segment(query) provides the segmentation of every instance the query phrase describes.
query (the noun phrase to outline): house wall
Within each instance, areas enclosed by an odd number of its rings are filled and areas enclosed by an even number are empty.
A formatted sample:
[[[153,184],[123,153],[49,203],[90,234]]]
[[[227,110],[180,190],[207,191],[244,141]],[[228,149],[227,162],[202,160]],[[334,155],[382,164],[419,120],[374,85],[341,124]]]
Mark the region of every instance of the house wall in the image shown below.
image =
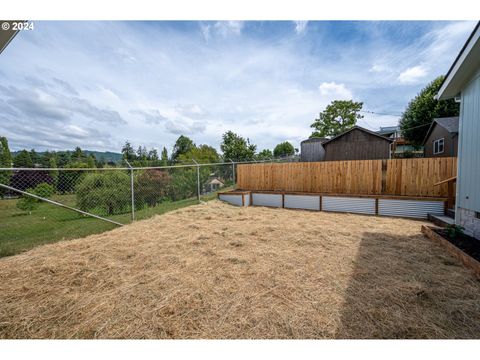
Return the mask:
[[[480,69],[473,78],[462,91],[461,96],[460,116],[459,139],[459,153],[457,183],[456,214],[456,223],[465,227],[467,232],[480,239],[480,220],[475,216],[475,212],[480,212],[480,103]]]
[[[322,145],[320,141],[309,141],[307,142],[302,142],[301,145],[301,157],[300,161],[303,162],[309,162],[320,161],[324,160],[325,154],[325,150]]]
[[[430,134],[425,143],[424,148],[425,157],[456,157],[458,150],[458,135],[449,133],[445,128],[436,124]],[[439,154],[434,154],[434,141],[443,138],[444,138],[444,152]]]
[[[358,129],[354,129],[346,134],[324,145],[325,151],[325,161],[346,160],[361,160],[384,159],[390,158],[390,141],[378,137]]]

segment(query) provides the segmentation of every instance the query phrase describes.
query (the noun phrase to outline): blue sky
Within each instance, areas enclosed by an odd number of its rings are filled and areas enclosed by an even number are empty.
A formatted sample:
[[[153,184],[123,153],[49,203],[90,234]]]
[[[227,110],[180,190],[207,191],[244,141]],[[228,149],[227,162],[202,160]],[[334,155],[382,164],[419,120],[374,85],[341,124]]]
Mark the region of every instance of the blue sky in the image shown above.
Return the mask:
[[[8,137],[12,149],[28,148],[56,150],[70,149],[78,145],[85,149],[118,151],[127,138],[134,146],[143,145],[160,149],[165,145],[170,150],[180,133],[189,136],[198,144],[204,143],[219,148],[222,132],[232,130],[249,139],[261,149],[272,148],[281,141],[289,140],[296,146],[311,133],[310,125],[330,101],[337,99],[351,99],[364,102],[364,110],[390,115],[364,114],[358,125],[375,130],[380,126],[394,125],[410,99],[431,80],[447,71],[475,25],[475,22],[324,22],[239,22],[235,21],[209,22],[106,22],[47,22],[35,21],[34,30],[21,32],[0,56],[0,134]]]

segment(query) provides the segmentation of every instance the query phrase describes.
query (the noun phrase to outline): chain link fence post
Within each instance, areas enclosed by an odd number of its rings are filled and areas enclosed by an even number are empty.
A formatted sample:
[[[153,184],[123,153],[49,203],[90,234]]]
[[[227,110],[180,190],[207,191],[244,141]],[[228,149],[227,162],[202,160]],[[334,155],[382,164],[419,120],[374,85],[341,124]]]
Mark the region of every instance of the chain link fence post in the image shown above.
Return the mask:
[[[195,159],[193,159],[191,160],[195,163],[197,171],[197,198],[199,204],[200,202],[200,167],[198,163]]]
[[[235,175],[235,162],[230,159],[229,159],[232,164],[232,174],[234,186],[235,186],[236,182]]]
[[[135,204],[134,185],[134,172],[133,168],[127,160],[125,158],[125,161],[127,164],[130,170],[128,171],[130,171],[131,199],[131,211],[132,223],[135,219]]]

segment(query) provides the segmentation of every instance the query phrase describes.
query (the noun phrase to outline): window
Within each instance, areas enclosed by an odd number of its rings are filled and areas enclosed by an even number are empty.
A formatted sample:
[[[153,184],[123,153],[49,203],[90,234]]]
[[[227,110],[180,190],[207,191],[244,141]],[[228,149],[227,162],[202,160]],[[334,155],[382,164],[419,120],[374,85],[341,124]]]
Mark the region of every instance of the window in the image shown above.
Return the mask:
[[[444,138],[440,138],[442,139],[435,140],[433,143],[433,153],[435,154],[439,154],[444,152]]]

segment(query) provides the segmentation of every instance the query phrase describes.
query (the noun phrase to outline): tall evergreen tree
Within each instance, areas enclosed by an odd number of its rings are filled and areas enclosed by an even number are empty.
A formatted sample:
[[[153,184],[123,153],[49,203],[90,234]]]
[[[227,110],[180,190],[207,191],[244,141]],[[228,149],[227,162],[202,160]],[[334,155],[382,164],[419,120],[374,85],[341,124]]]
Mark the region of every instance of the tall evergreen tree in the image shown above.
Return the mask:
[[[122,151],[123,157],[123,159],[126,159],[127,161],[131,161],[136,159],[136,156],[134,148],[132,146],[128,140],[127,140],[122,148],[121,153]]]
[[[33,163],[30,154],[27,150],[22,150],[15,156],[14,161],[14,167],[21,168],[29,168],[33,167]]]
[[[5,137],[0,137],[0,168],[12,168],[12,156],[9,148],[8,141]],[[11,171],[0,171],[0,183],[6,185],[10,185],[10,179],[12,175]],[[5,193],[5,189],[0,188],[0,197]]]
[[[168,164],[168,152],[166,148],[167,147],[163,147],[161,154],[161,166],[167,166]]]

